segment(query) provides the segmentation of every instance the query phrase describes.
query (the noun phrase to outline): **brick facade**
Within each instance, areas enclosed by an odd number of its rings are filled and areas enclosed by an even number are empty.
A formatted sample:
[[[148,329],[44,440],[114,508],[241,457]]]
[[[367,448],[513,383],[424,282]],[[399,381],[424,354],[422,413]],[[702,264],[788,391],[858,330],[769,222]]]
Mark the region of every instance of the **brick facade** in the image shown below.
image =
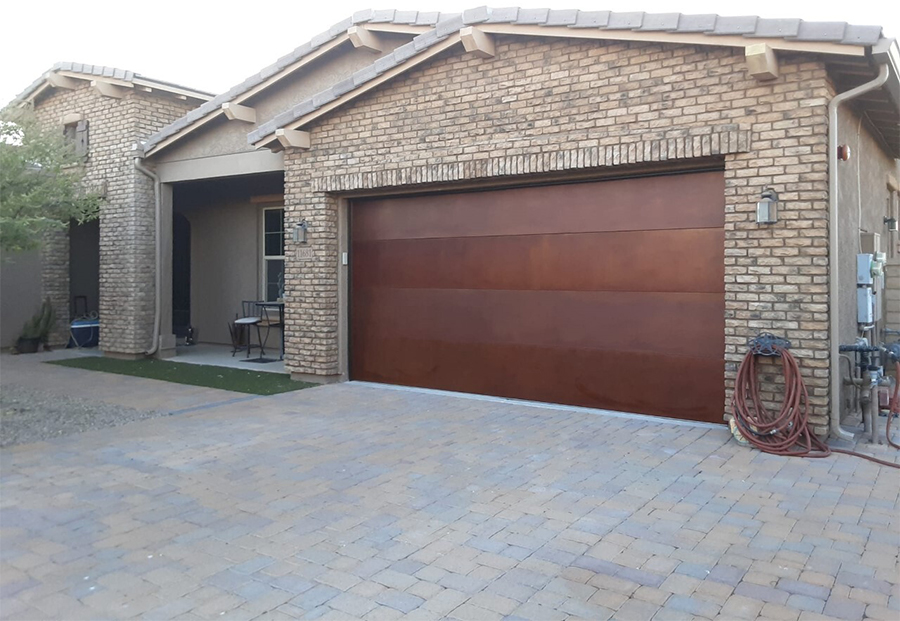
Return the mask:
[[[742,52],[724,48],[637,43],[591,42],[497,36],[495,59],[478,59],[456,47],[312,124],[312,149],[285,151],[286,229],[305,218],[310,224],[311,258],[300,258],[290,238],[287,242],[287,368],[294,373],[328,377],[340,373],[338,237],[341,194],[374,189],[538,175],[553,171],[602,171],[624,165],[712,157],[723,163],[726,182],[726,349],[724,359],[727,400],[748,338],[766,330],[791,338],[809,389],[815,433],[826,433],[829,405],[826,108],[830,92],[824,65],[813,57],[780,54],[781,78],[762,84],[747,76]],[[755,224],[755,204],[766,186],[776,189],[784,202],[777,225],[762,226]]]
[[[190,110],[194,105],[184,101],[156,96],[135,89],[120,99],[100,96],[86,81],[76,89],[55,89],[35,101],[34,108],[36,116],[49,127],[62,127],[61,119],[67,113],[80,113],[89,124],[89,150],[84,166],[84,183],[91,189],[104,189],[105,196],[100,215],[100,348],[106,352],[135,355],[150,347],[154,308],[155,218],[152,182],[134,169],[135,144]],[[42,296],[50,298],[59,318],[52,342],[60,345],[68,340],[69,306],[69,248],[67,234],[57,234],[46,240],[42,249]]]

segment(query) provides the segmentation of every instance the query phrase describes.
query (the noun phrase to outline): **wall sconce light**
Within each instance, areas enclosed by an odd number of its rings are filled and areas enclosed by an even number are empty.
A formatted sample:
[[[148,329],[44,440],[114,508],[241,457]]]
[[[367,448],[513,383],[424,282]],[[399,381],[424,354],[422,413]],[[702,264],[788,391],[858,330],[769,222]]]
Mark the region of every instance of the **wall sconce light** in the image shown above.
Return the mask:
[[[777,222],[778,198],[777,192],[770,188],[766,188],[761,195],[761,199],[757,204],[757,216],[756,220],[758,224],[772,224]]]
[[[884,222],[890,232],[898,232],[898,219],[891,217],[885,217]]]
[[[300,223],[296,224],[293,230],[293,241],[302,244],[306,244],[308,241],[308,224],[304,218]]]

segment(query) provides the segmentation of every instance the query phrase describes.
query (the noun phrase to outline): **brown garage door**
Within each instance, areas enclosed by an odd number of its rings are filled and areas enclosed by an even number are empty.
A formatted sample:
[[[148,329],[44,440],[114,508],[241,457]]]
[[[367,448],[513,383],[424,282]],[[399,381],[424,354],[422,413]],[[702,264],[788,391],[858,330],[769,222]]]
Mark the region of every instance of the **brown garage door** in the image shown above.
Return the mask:
[[[721,423],[724,399],[724,177],[719,171],[585,183],[409,197],[356,200],[352,204],[351,289],[351,376],[355,379],[577,405]]]

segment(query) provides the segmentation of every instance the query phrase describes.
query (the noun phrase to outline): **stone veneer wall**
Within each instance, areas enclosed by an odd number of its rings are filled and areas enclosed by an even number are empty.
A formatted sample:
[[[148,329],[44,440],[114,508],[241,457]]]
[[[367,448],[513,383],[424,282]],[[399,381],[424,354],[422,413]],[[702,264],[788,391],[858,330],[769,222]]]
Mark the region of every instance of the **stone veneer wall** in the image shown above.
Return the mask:
[[[86,81],[76,89],[54,89],[35,101],[35,114],[44,124],[62,129],[61,120],[66,113],[81,113],[89,123],[89,151],[84,165],[86,185],[90,188],[105,188],[106,199],[101,207],[100,222],[100,347],[105,353],[138,354],[150,346],[154,310],[155,214],[152,182],[134,169],[134,145],[190,110],[194,104],[134,90],[121,99],[103,97],[92,89]],[[47,237],[42,247],[42,297],[49,297],[57,313],[57,326],[51,342],[62,345],[68,338],[69,308],[69,245],[67,233],[60,233]]]
[[[338,196],[348,191],[537,174],[550,171],[605,169],[628,163],[655,162],[719,155],[724,161],[726,185],[726,348],[723,361],[728,402],[747,338],[766,330],[791,338],[809,390],[815,432],[826,433],[829,404],[826,107],[830,94],[824,65],[813,57],[780,53],[781,77],[767,84],[747,77],[741,52],[723,48],[508,37],[496,37],[496,57],[480,60],[456,47],[311,125],[311,150],[286,150],[286,228],[305,218],[311,224],[310,243],[313,258],[300,258],[290,238],[287,242],[287,367],[292,373],[331,376],[339,373]],[[777,225],[762,226],[755,224],[755,204],[762,190],[771,186],[779,192],[783,205]],[[767,386],[776,387],[780,378],[774,374]]]

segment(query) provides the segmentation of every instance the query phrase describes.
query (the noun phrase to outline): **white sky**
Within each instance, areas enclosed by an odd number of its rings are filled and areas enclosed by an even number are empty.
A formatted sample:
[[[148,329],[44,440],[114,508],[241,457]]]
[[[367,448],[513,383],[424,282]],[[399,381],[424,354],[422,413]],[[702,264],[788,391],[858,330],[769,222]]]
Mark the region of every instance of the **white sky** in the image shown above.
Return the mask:
[[[480,5],[478,0],[386,0],[399,3],[366,5],[366,0],[327,0],[311,3],[300,0],[224,0],[152,0],[148,2],[130,2],[126,0],[24,0],[6,3],[0,16],[6,27],[0,40],[0,106],[4,105],[56,62],[73,61],[129,69],[147,76],[219,94],[354,12],[366,8],[394,8],[455,12]],[[766,0],[744,3],[703,0],[512,0],[489,5],[656,12],[717,13],[725,15],[757,14],[763,17],[793,17],[821,21],[843,21],[863,25],[882,25],[887,36],[900,37],[900,0],[868,0],[857,2]]]

